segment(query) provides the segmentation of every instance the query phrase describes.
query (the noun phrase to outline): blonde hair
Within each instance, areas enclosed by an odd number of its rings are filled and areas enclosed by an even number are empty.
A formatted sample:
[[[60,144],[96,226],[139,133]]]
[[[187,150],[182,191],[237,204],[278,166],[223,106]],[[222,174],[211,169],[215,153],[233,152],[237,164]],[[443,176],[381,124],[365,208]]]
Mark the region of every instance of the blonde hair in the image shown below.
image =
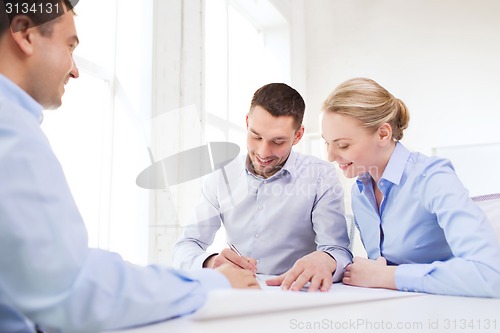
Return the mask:
[[[392,139],[396,141],[402,140],[403,132],[408,126],[410,116],[406,106],[400,99],[396,98],[385,89],[373,80],[366,78],[355,78],[347,81],[338,86],[327,98],[323,104],[323,111],[328,112],[332,112],[352,117],[362,122],[366,128],[376,131],[382,124],[387,123],[392,127]]]

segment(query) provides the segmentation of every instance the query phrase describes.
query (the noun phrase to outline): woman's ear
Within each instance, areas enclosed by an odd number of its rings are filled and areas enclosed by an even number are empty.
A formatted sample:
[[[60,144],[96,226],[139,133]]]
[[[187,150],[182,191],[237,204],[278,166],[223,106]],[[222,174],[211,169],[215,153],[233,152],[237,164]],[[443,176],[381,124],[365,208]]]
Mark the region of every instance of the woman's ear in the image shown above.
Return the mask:
[[[33,29],[33,24],[31,20],[28,16],[22,15],[18,15],[13,18],[10,26],[11,28],[10,34],[11,34],[13,40],[18,47],[20,51],[26,55],[32,55],[34,51],[33,44],[33,38],[34,34],[38,33],[38,29]]]
[[[392,128],[389,123],[383,123],[379,128],[377,132],[378,137],[379,141],[384,142],[392,142]]]

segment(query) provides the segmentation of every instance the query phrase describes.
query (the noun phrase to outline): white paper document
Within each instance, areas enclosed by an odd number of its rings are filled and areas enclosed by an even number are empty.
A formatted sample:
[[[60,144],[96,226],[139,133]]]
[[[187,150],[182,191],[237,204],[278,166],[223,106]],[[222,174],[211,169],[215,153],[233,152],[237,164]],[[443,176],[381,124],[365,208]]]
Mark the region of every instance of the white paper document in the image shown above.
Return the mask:
[[[260,278],[262,290],[239,289],[232,289],[216,290],[209,293],[206,303],[196,312],[191,317],[196,320],[203,320],[261,313],[266,313],[294,309],[307,308],[311,308],[323,306],[330,306],[372,301],[384,299],[404,297],[415,297],[423,294],[380,289],[364,288],[348,286],[341,283],[333,284],[330,292],[301,292],[283,291],[278,287],[271,287],[263,286],[264,279]]]

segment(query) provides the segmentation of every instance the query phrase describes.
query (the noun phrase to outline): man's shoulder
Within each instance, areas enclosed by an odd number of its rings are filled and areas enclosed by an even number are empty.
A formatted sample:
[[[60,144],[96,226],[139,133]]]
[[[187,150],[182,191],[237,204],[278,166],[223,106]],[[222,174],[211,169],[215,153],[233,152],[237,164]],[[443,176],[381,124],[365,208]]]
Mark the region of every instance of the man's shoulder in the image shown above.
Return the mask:
[[[335,170],[333,164],[320,158],[313,155],[296,152],[295,153],[296,157],[295,161],[295,165],[297,166],[301,166],[309,168],[317,168],[327,170]]]
[[[294,168],[289,170],[292,174],[302,179],[307,179],[317,181],[338,182],[336,168],[329,162],[312,155],[300,153],[296,152],[293,167]]]
[[[0,112],[1,112],[3,116],[7,116],[11,114],[11,109],[15,108],[19,108],[18,106],[13,103],[4,95],[0,92]]]

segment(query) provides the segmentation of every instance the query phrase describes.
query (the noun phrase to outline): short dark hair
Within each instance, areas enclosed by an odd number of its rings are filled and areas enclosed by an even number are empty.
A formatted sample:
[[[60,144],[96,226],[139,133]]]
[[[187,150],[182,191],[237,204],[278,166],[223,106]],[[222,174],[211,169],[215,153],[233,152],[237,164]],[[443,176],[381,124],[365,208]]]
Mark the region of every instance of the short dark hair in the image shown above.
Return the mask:
[[[43,35],[50,35],[53,30],[53,25],[57,19],[67,12],[72,11],[78,2],[78,0],[0,0],[0,38],[7,31],[12,21],[16,16],[23,15],[28,16],[34,25],[30,27],[38,27]]]
[[[295,127],[298,130],[302,124],[305,108],[305,103],[301,95],[296,90],[284,83],[270,83],[259,88],[254,94],[252,99],[249,114],[257,105],[263,108],[275,117],[284,116],[293,116]]]

